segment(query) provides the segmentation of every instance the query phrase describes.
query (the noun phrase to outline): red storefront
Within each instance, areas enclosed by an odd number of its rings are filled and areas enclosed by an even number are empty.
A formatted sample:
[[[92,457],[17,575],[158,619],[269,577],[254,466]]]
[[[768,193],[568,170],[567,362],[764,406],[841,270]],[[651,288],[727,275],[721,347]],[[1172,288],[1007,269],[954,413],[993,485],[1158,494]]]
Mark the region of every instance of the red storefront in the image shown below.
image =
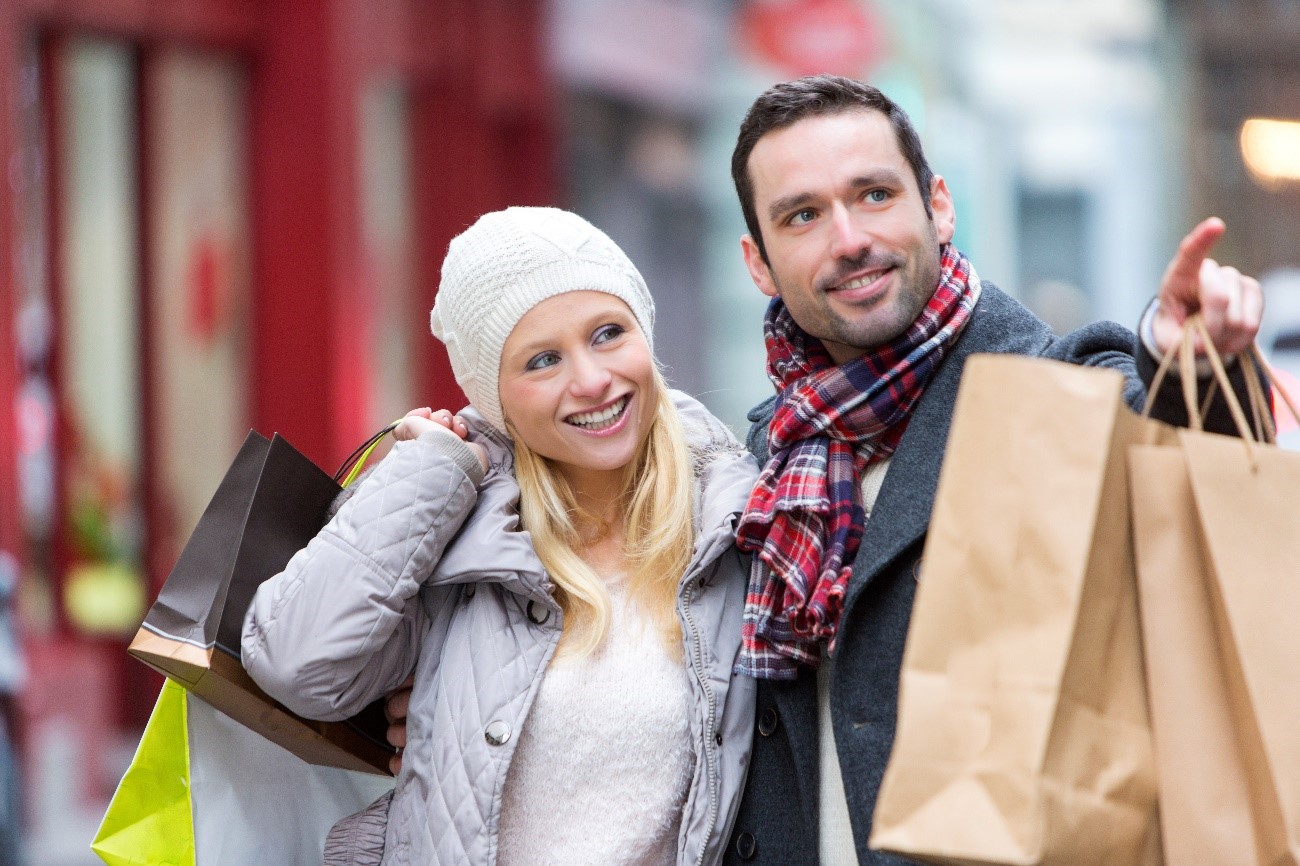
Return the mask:
[[[121,652],[143,601],[157,589],[245,430],[279,431],[324,466],[343,458],[379,421],[412,404],[456,402],[451,376],[426,327],[446,242],[479,213],[508,204],[548,203],[553,194],[551,101],[541,42],[542,0],[11,0],[0,4],[0,135],[7,194],[0,199],[0,403],[9,413],[0,428],[0,545],[19,566],[17,604],[28,664],[20,724],[30,777],[46,780],[50,735],[86,771],[78,793],[98,797],[113,769],[112,741],[142,725],[159,682]]]

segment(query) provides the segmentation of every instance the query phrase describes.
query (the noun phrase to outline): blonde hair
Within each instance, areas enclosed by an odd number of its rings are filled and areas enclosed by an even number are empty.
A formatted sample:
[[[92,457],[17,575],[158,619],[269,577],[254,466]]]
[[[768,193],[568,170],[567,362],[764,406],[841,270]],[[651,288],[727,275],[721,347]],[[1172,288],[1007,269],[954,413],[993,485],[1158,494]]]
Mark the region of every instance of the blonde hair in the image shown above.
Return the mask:
[[[692,457],[679,416],[661,374],[655,369],[656,411],[645,441],[623,474],[621,496],[630,601],[644,611],[670,651],[680,656],[682,650],[680,625],[676,613],[677,588],[692,553],[694,534]],[[513,435],[522,526],[531,533],[533,545],[556,587],[557,598],[565,615],[560,654],[575,657],[587,656],[599,646],[610,628],[612,601],[603,580],[577,553],[582,545],[576,519],[584,516],[571,486],[549,461],[530,450],[519,437]]]

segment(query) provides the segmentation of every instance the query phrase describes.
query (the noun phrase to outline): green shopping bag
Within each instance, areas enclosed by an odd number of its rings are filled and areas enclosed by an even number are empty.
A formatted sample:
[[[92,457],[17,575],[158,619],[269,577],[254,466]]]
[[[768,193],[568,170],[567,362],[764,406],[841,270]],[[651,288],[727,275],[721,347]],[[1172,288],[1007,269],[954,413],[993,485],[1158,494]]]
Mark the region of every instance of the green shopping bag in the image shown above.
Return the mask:
[[[165,684],[133,760],[115,794],[91,847],[109,866],[246,866],[251,863],[274,863],[278,866],[320,866],[326,833],[339,818],[362,810],[393,785],[392,778],[309,764],[231,718],[169,679]]]
[[[110,866],[196,866],[190,785],[185,690],[173,681],[166,680],[131,764],[113,797],[108,810],[92,843],[92,849]]]

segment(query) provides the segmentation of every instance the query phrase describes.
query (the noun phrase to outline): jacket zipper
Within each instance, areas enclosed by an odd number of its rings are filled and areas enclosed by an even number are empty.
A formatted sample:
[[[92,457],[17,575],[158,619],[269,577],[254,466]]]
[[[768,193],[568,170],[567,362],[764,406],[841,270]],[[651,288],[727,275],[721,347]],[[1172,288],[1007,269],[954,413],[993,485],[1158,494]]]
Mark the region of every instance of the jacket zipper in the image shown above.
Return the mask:
[[[705,737],[706,770],[709,780],[709,813],[702,846],[695,866],[702,866],[716,822],[718,806],[718,800],[714,728],[716,707],[714,694],[705,675],[702,651],[702,639],[694,619],[691,614],[691,605],[694,599],[694,588],[703,584],[702,576],[697,583],[693,582],[687,591],[683,606],[683,616],[689,626],[693,640],[692,663],[698,680],[706,695],[707,701],[707,711]]]

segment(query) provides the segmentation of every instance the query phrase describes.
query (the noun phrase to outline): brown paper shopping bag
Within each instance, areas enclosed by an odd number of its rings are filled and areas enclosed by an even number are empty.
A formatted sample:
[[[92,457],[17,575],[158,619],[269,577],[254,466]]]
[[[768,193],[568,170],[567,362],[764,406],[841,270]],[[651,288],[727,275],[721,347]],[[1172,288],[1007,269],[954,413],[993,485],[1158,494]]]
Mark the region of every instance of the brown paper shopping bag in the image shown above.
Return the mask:
[[[1233,719],[1224,660],[1217,640],[1208,563],[1203,551],[1198,517],[1182,448],[1141,446],[1130,449],[1129,460],[1134,536],[1143,640],[1158,776],[1163,846],[1168,866],[1251,866],[1258,863],[1245,766]]]
[[[341,489],[337,480],[319,468],[278,435],[270,440],[250,431],[127,651],[223,712],[310,763],[386,775],[393,751],[384,740],[387,724],[379,701],[346,722],[328,723],[302,719],[270,698],[249,678],[240,661],[240,637],[244,616],[259,584],[285,568],[290,558],[310,541],[325,523],[328,508]],[[353,453],[358,465],[390,427]]]
[[[1127,499],[1125,452],[1130,445],[1158,441],[1169,429],[1133,414],[1123,403],[1121,374],[1022,357],[978,356],[966,365],[936,498],[902,670],[897,736],[875,812],[871,846],[928,862],[972,864],[1134,864],[1159,862],[1154,770],[1139,637]]]
[[[1300,527],[1297,523],[1297,494],[1300,490],[1300,454],[1257,445],[1252,455],[1239,440],[1187,431],[1181,442],[1207,558],[1218,645],[1223,658],[1231,710],[1250,797],[1258,859],[1250,862],[1273,864],[1300,864],[1300,626]]]
[[[1259,374],[1268,370],[1253,347],[1242,356],[1251,417],[1240,407],[1201,321],[1191,319],[1181,349],[1184,391],[1193,430],[1181,431],[1173,447],[1131,449],[1132,504],[1144,640],[1157,759],[1163,836],[1169,864],[1279,864],[1300,862],[1300,740],[1295,733],[1300,714],[1300,691],[1294,680],[1300,665],[1300,637],[1293,618],[1300,601],[1300,537],[1295,530],[1295,496],[1300,487],[1300,455],[1273,448],[1275,429]],[[1197,332],[1242,438],[1201,433],[1190,343]]]

